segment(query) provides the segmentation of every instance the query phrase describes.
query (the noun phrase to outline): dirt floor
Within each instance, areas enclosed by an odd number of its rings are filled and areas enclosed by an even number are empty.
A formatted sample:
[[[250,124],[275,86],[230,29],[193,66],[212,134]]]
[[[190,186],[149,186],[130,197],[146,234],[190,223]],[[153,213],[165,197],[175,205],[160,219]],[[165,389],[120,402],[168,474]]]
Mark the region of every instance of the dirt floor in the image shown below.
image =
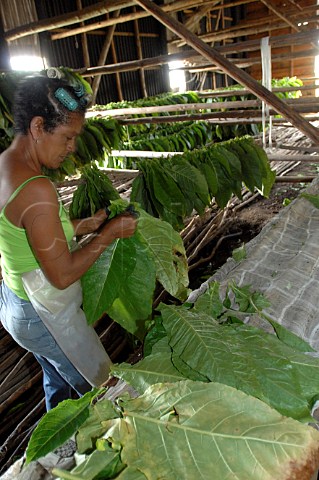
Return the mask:
[[[237,210],[233,217],[230,225],[224,235],[229,237],[221,243],[211,262],[190,272],[190,289],[196,289],[219,268],[221,267],[232,254],[233,250],[247,243],[259,233],[269,220],[270,221],[289,202],[295,199],[311,182],[275,182],[268,199],[259,195],[244,207]],[[291,176],[314,177],[318,175],[318,166],[313,163],[301,163],[291,171]],[[214,246],[208,245],[207,252]]]

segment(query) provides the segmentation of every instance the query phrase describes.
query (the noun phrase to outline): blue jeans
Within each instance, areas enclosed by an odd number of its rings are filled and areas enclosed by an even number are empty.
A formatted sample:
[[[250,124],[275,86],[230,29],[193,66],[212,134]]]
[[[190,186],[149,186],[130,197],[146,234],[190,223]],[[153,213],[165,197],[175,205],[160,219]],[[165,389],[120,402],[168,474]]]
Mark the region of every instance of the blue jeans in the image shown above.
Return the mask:
[[[43,370],[43,384],[45,395],[46,407],[48,411],[53,408],[61,401],[67,399],[72,398],[72,388],[80,396],[92,389],[91,385],[87,382],[68,359],[45,326],[30,302],[20,298],[16,295],[2,282],[0,286],[0,319],[4,327],[16,342],[25,349],[33,353]]]

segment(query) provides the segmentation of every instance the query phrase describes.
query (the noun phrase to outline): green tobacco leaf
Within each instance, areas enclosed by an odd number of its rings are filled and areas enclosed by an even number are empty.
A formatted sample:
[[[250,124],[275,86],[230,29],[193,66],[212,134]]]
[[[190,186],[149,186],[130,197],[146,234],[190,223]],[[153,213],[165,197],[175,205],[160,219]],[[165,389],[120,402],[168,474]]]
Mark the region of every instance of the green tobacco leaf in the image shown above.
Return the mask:
[[[118,414],[115,410],[112,402],[104,398],[103,401],[99,401],[92,405],[89,411],[89,415],[88,417],[78,430],[76,435],[77,451],[80,453],[84,453],[94,448],[96,439],[102,436],[107,429],[104,423],[107,420],[117,418]]]
[[[230,286],[235,295],[235,300],[242,312],[256,313],[271,324],[278,338],[287,345],[302,352],[308,352],[315,351],[307,342],[274,320],[268,315],[261,310],[270,306],[270,303],[261,292],[251,291],[251,286],[249,285],[239,287],[232,282]]]
[[[227,160],[220,154],[218,152],[216,148],[211,148],[207,150],[207,155],[206,162],[210,167],[212,169],[217,180],[217,190],[215,194],[215,198],[216,202],[220,208],[224,208],[229,200],[233,192],[233,188],[231,182],[231,178],[230,174],[225,166],[227,164]]]
[[[129,468],[125,468],[116,478],[116,480],[147,480],[146,476],[143,473],[137,469],[133,467],[127,467]]]
[[[223,303],[220,298],[220,284],[217,282],[211,282],[208,289],[201,295],[199,296],[194,305],[194,311],[205,313],[212,316],[216,320],[222,313],[224,309]]]
[[[120,288],[135,268],[135,241],[131,238],[129,239],[119,239],[113,242],[103,253],[81,279],[83,291],[83,307],[89,324],[96,322],[110,307],[118,295]]]
[[[152,310],[152,303],[156,278],[171,295],[183,300],[187,297],[188,274],[186,254],[181,237],[168,223],[151,216],[139,209],[140,216],[136,233],[132,238],[116,240],[99,258],[82,278],[83,298],[83,307],[89,324],[94,324],[104,313],[108,313],[112,319],[121,324],[126,330],[139,336],[145,335],[145,322]]]
[[[168,293],[177,298],[185,300],[187,296],[187,287],[189,282],[187,260],[184,246],[180,235],[174,230],[170,224],[152,217],[145,212],[141,210],[139,221],[139,236],[152,254],[156,268],[156,275],[157,279]]]
[[[142,472],[148,480],[169,479],[179,480],[212,479],[265,480],[300,478],[307,478],[306,470],[314,471],[318,462],[316,456],[319,449],[319,432],[292,419],[286,418],[264,403],[233,388],[216,383],[207,383],[184,381],[173,384],[157,384],[146,391],[144,395],[136,399],[123,402],[123,419],[117,420],[109,434],[113,441],[122,445],[122,460],[128,467]]]
[[[138,241],[139,233],[135,234],[135,268],[127,278],[123,278],[117,297],[107,311],[109,316],[129,332],[143,339],[146,330],[145,321],[151,314],[152,310],[153,296],[155,288],[156,276],[154,260],[149,250],[142,241]]]
[[[178,216],[185,217],[186,211],[184,196],[179,185],[177,183],[171,176],[169,173],[169,168],[166,164],[166,159],[164,163],[159,159],[152,159],[152,161],[148,163],[151,186],[153,190],[154,196],[162,205],[165,208]]]
[[[306,193],[301,193],[300,196],[306,199],[312,203],[316,208],[319,208],[319,195],[315,195]]]
[[[117,215],[118,215],[124,212],[127,207],[128,207],[129,203],[127,200],[122,199],[119,199],[115,200],[111,200],[108,209],[110,212],[108,219],[111,219]]]
[[[238,198],[242,199],[242,176],[241,163],[237,155],[233,152],[221,144],[217,145],[217,150],[224,155],[227,159],[231,173],[230,174],[230,179],[232,186],[233,191],[237,196]]]
[[[166,332],[162,324],[162,320],[161,317],[156,316],[153,320],[153,324],[147,333],[143,341],[143,356],[145,357],[151,354],[152,350],[154,346],[161,338],[166,337],[167,337]]]
[[[37,426],[32,435],[26,451],[26,464],[27,464],[47,454],[60,446],[71,437],[72,434],[82,425],[89,415],[89,406],[93,397],[95,397],[99,390],[95,389],[86,394],[78,400],[67,400],[63,401],[56,407],[46,413]]]
[[[216,325],[207,315],[201,314],[196,315],[184,308],[162,305],[160,309],[163,317],[163,324],[168,334],[170,345],[175,356],[180,356],[181,363],[178,367],[181,372],[187,376],[188,370],[181,371],[182,361],[191,369],[198,372],[209,380],[226,384],[239,389],[262,400],[283,414],[304,421],[311,421],[310,411],[313,399],[319,393],[319,360],[308,356],[284,344],[274,336],[256,328],[245,325]]]
[[[256,291],[252,291],[251,285],[237,286],[233,281],[230,285],[231,289],[235,295],[235,302],[238,304],[240,312],[258,313],[264,308],[271,306],[269,300],[261,293]]]
[[[246,258],[247,256],[247,254],[245,244],[244,244],[239,247],[234,249],[232,252],[232,258],[237,262],[238,262]]]
[[[108,451],[100,451],[96,450],[83,461],[69,472],[58,469],[53,469],[53,474],[58,475],[61,479],[70,480],[101,480],[114,478],[116,474],[120,472],[125,467],[121,462],[119,453],[111,449]]]
[[[205,206],[209,205],[210,201],[208,186],[205,178],[198,168],[195,167],[188,162],[181,156],[175,156],[167,161],[168,168],[167,170],[168,174],[172,176],[181,189],[185,197],[192,199],[198,196]]]
[[[158,383],[177,382],[186,378],[173,366],[171,358],[172,354],[167,337],[161,339],[153,348],[152,354],[133,365],[126,363],[122,363],[118,365],[113,365],[111,369],[112,375],[122,379],[140,393],[144,393],[147,388],[152,385]]]

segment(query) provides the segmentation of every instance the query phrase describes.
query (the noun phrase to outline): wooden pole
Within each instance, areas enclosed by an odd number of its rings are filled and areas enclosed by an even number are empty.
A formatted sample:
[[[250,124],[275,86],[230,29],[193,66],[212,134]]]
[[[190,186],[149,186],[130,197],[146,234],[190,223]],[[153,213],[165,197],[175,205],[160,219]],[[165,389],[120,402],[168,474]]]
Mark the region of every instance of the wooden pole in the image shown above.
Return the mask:
[[[79,12],[73,12],[52,18],[42,20],[17,27],[4,33],[5,40],[9,42],[25,36],[31,35],[45,31],[51,30],[84,21],[108,13],[115,11],[121,8],[124,8],[135,5],[135,1],[125,0],[112,0],[112,2],[108,0],[104,1],[101,1],[96,4],[84,8]]]
[[[298,32],[301,30],[285,15],[278,10],[270,1],[266,0],[260,0],[267,8],[273,12],[286,23],[294,30]]]
[[[136,18],[133,23],[134,23],[134,27],[135,37],[137,52],[138,59],[141,60],[143,59],[143,54],[141,40],[139,28],[138,21]],[[140,69],[139,70],[139,75],[142,93],[143,97],[147,97],[147,91],[145,78],[144,69],[142,68]],[[136,7],[132,7],[134,8],[134,12],[136,12]]]
[[[272,63],[281,62],[289,60],[293,60],[299,58],[315,57],[317,53],[316,48],[311,50],[303,51],[291,51],[288,55],[287,53],[281,54],[274,54],[271,59]],[[261,63],[261,57],[257,56],[249,59],[242,58],[229,59],[230,62],[238,67],[242,68],[246,68]],[[205,71],[209,71],[220,70],[215,64],[208,64],[198,64],[198,66],[186,66],[182,68],[192,73]],[[294,77],[293,72],[290,72],[290,77]]]
[[[117,88],[119,101],[123,101],[123,96],[120,78],[120,74],[119,73],[115,73],[116,81]],[[115,45],[113,39],[111,41],[111,48],[114,62],[117,63],[117,55]]]
[[[90,65],[90,59],[88,47],[87,37],[85,33],[82,33],[81,36],[82,49],[83,55],[84,65],[87,67],[91,66]],[[77,8],[80,12],[82,9],[82,0],[77,0]],[[81,25],[84,26],[84,22],[81,22]]]
[[[310,124],[300,115],[283,102],[274,94],[260,84],[244,71],[234,65],[214,49],[210,47],[191,32],[190,32],[179,22],[165,13],[159,7],[149,0],[135,0],[138,4],[148,11],[158,20],[180,37],[186,41],[189,45],[209,60],[214,62],[239,83],[245,86],[253,92],[258,97],[280,114],[290,121],[295,127],[301,131],[316,144],[319,144],[318,129]]]
[[[104,43],[101,51],[100,54],[98,62],[98,66],[102,66],[106,63],[106,59],[110,48],[116,26],[116,24],[114,24],[108,29]],[[95,104],[98,91],[101,79],[101,75],[98,75],[94,77],[94,78],[92,86],[93,94],[92,104]],[[120,10],[118,10],[114,13],[113,17],[118,17],[120,13]]]
[[[135,5],[135,1],[127,0],[105,0],[84,8],[79,12],[73,12],[27,24],[7,31],[4,36],[7,41],[15,40],[33,34],[56,29],[83,21],[124,8],[130,7]],[[174,0],[163,7],[169,11],[178,11],[188,7],[194,7],[211,3],[211,0]],[[238,4],[251,2],[257,0],[241,0]],[[147,13],[141,12],[141,17],[149,16]],[[82,32],[78,32],[74,33],[71,33],[71,36]],[[91,30],[89,25],[86,31]]]
[[[178,0],[162,6],[163,10],[169,13],[177,12],[186,8],[198,6],[202,6],[211,7],[211,0],[202,1],[190,0]],[[118,18],[115,23],[124,23],[130,21],[136,20],[150,16],[148,12],[144,11],[139,11],[137,12],[129,13]],[[51,37],[52,40],[56,40],[82,33],[84,27],[77,27],[77,28],[65,30],[65,31],[53,34]],[[109,26],[116,21],[110,19],[86,25],[85,27],[85,31],[91,31],[107,27]],[[237,2],[234,2],[226,7],[240,5],[244,3],[250,3],[257,0],[242,0]]]
[[[217,111],[219,112],[217,116],[227,117],[230,111],[238,109],[256,108],[261,109],[261,100],[239,100],[237,101],[227,101],[203,103],[194,103],[180,104],[164,105],[141,107],[134,107],[114,109],[110,109],[98,111],[87,112],[86,118],[88,118],[100,115],[105,116],[112,116],[116,117],[134,115],[142,115],[163,113],[170,112],[185,112],[202,111],[202,115],[206,112]],[[302,98],[290,99],[282,99],[285,103],[294,107],[294,110],[304,113],[315,113],[319,112],[319,98],[309,97],[300,97]],[[172,116],[170,121],[174,121],[174,116]],[[237,91],[232,91],[233,95],[235,95]],[[210,97],[214,97],[213,92]],[[226,110],[222,112],[221,110]]]
[[[116,72],[136,70],[140,68],[154,67],[176,60],[183,60],[198,59],[199,55],[195,50],[188,50],[182,52],[169,55],[163,55],[144,59],[118,63],[119,64],[108,65],[79,69],[78,72],[85,77],[86,76],[94,76],[100,74],[111,74]],[[313,30],[294,34],[281,35],[277,37],[270,37],[269,42],[272,47],[281,47],[289,45],[293,43],[297,44],[308,42],[317,42],[319,37],[319,30]],[[249,40],[247,41],[239,42],[234,45],[228,45],[217,47],[215,48],[218,52],[227,54],[251,51],[260,50],[260,40]]]
[[[268,18],[259,18],[249,22],[242,21],[238,24],[215,33],[208,33],[200,35],[200,39],[206,42],[214,41],[220,41],[226,39],[234,40],[234,38],[249,35],[254,35],[265,32],[287,28],[286,24],[278,18],[270,17]],[[291,16],[297,21],[306,21],[309,23],[315,23],[314,28],[316,27],[318,19],[316,12],[314,10],[313,14],[303,15],[302,18],[298,18],[297,13]],[[175,39],[168,42],[168,43],[179,47],[185,45],[185,40]]]

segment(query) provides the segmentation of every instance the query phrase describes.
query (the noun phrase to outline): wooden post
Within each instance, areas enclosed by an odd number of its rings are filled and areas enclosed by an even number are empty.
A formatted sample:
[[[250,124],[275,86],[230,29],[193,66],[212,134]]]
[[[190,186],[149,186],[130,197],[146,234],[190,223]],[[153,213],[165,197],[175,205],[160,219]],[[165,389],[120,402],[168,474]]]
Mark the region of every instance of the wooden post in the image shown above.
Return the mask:
[[[98,62],[98,66],[100,66],[104,65],[106,61],[107,55],[109,51],[113,37],[114,32],[116,27],[116,24],[112,24],[114,25],[110,26],[107,32],[105,40],[101,51],[100,54]],[[96,103],[96,99],[101,79],[101,75],[98,75],[94,77],[94,78],[92,86],[93,91],[93,95],[92,104]],[[117,18],[120,14],[120,10],[118,10],[114,13],[113,17]]]
[[[314,142],[315,144],[319,144],[318,129],[312,125],[300,115],[283,102],[275,95],[256,81],[246,72],[235,66],[214,49],[210,47],[201,40],[195,35],[187,30],[181,23],[172,18],[164,12],[159,7],[149,0],[136,0],[136,2],[149,12],[169,29],[176,33],[179,37],[183,39],[193,48],[200,53],[206,58],[213,61],[239,83],[244,85],[263,101],[272,106],[275,111],[282,115]]]
[[[82,33],[81,35],[81,39],[83,56],[84,65],[87,67],[91,66],[90,65],[90,59],[88,47],[87,37],[86,33]],[[82,0],[77,0],[76,5],[77,3],[77,8],[80,12],[82,9]],[[84,22],[81,22],[81,25],[84,26]]]
[[[137,51],[138,57],[139,60],[143,59],[143,55],[141,41],[139,29],[138,21],[136,18],[134,21],[134,28],[136,44]],[[147,97],[147,91],[145,79],[144,70],[142,67],[140,70],[139,68],[139,74],[141,86],[143,97]],[[136,14],[136,7],[132,8]]]
[[[122,101],[123,99],[123,95],[121,86],[120,75],[117,71],[115,74],[117,89],[118,93],[119,101]],[[117,56],[115,47],[113,39],[111,41],[111,48],[114,62],[117,63]]]

